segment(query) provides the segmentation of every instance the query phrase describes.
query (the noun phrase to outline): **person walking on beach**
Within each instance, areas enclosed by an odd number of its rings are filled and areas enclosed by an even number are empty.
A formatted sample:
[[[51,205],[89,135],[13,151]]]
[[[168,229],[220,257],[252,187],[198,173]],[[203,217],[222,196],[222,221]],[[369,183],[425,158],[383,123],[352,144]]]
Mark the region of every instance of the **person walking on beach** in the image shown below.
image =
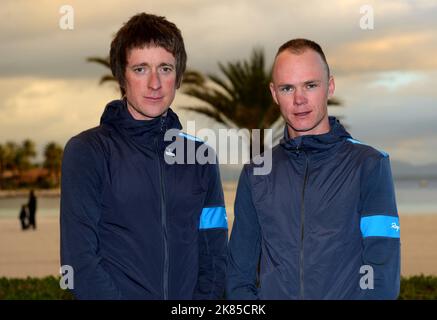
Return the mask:
[[[266,175],[253,175],[255,164],[246,164],[240,176],[235,203],[235,217],[229,245],[229,260],[226,291],[228,299],[394,299],[399,295],[400,281],[400,229],[393,182],[388,155],[352,138],[336,118],[328,116],[327,101],[334,94],[335,84],[323,51],[317,43],[304,39],[293,39],[280,46],[275,59],[270,87],[274,101],[278,104],[286,124],[283,139],[272,151],[272,171]]]
[[[29,198],[27,206],[29,213],[29,223],[28,227],[33,229],[36,230],[36,219],[37,203],[37,199],[35,195],[34,190],[32,189],[29,194]]]
[[[106,107],[98,127],[85,131],[69,140],[65,148],[62,166],[61,205],[61,264],[71,266],[74,272],[74,287],[72,291],[77,299],[218,299],[224,295],[227,242],[227,222],[218,163],[171,164],[170,158],[180,155],[179,150],[169,150],[171,141],[163,140],[168,129],[178,133],[175,139],[183,144],[194,143],[196,151],[200,146],[208,154],[215,152],[196,138],[183,133],[180,121],[170,106],[180,85],[186,65],[186,53],[180,29],[163,17],[142,13],[134,16],[118,31],[111,44],[110,55],[111,69],[124,94],[123,99],[110,102]]]
[[[29,225],[28,222],[29,216],[26,203],[21,206],[20,214],[19,212],[19,218],[22,230],[26,230],[27,229]]]

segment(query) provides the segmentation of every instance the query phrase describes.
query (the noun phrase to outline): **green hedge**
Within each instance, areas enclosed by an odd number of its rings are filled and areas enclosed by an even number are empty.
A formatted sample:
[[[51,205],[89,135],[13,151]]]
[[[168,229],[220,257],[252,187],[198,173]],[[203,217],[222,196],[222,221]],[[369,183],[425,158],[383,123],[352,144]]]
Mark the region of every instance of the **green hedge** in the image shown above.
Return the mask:
[[[401,278],[401,287],[400,294],[398,298],[400,300],[437,300],[437,276],[429,276],[421,275],[419,276],[414,276],[407,278]]]
[[[9,300],[70,300],[74,298],[69,291],[61,289],[59,283],[59,277],[50,276],[43,278],[36,278],[16,279],[0,278],[0,300],[8,299]]]
[[[69,300],[73,298],[68,290],[62,290],[59,285],[59,278],[51,276],[50,277],[40,278],[14,279],[0,278],[0,299],[19,300]],[[401,300],[418,300],[437,299],[437,277],[420,275],[407,278],[402,278],[401,283],[401,288],[399,298]]]

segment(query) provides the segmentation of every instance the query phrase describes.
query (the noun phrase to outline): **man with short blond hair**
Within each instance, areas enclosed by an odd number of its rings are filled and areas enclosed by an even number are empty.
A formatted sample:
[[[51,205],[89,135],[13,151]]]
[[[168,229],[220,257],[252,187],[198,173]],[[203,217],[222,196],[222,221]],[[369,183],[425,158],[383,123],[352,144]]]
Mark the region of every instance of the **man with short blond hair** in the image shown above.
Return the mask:
[[[245,165],[240,177],[235,203],[235,218],[229,245],[229,261],[226,292],[229,299],[394,299],[398,296],[400,281],[400,230],[395,195],[388,154],[366,145],[352,138],[336,118],[328,116],[327,103],[335,89],[335,83],[323,51],[317,43],[306,39],[293,39],[281,46],[276,56],[270,88],[274,101],[278,104],[286,125],[281,143],[272,150],[272,171],[264,176],[252,174],[257,164],[252,163]]]

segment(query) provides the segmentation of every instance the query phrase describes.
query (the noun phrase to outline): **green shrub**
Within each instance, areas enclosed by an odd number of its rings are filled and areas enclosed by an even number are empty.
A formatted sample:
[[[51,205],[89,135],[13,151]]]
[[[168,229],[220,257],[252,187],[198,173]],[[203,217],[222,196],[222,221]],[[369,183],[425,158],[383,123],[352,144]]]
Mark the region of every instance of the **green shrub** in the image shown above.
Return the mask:
[[[13,300],[70,300],[74,298],[68,290],[62,290],[59,285],[59,277],[50,276],[43,278],[36,278],[16,279],[0,278],[0,300],[6,299]],[[430,276],[421,275],[401,279],[401,286],[399,300],[422,300],[437,299],[437,276]]]
[[[423,275],[408,277],[410,278],[402,278],[401,283],[401,287],[400,294],[398,298],[400,300],[437,300],[437,276],[427,276]]]
[[[70,300],[74,298],[68,290],[61,290],[59,283],[59,277],[50,276],[43,278],[36,278],[16,279],[0,278],[0,300],[6,299],[11,300]]]

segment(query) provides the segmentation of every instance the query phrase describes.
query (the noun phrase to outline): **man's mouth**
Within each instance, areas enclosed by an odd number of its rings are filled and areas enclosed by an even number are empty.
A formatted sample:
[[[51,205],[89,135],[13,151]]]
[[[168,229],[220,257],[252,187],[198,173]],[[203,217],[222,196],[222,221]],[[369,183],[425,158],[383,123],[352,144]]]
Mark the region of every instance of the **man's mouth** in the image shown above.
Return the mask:
[[[299,118],[303,118],[307,116],[312,112],[310,111],[304,111],[306,112],[302,112],[294,113],[295,117]]]
[[[163,99],[163,96],[155,97],[151,96],[147,96],[143,98],[149,101],[155,102],[159,101]]]

